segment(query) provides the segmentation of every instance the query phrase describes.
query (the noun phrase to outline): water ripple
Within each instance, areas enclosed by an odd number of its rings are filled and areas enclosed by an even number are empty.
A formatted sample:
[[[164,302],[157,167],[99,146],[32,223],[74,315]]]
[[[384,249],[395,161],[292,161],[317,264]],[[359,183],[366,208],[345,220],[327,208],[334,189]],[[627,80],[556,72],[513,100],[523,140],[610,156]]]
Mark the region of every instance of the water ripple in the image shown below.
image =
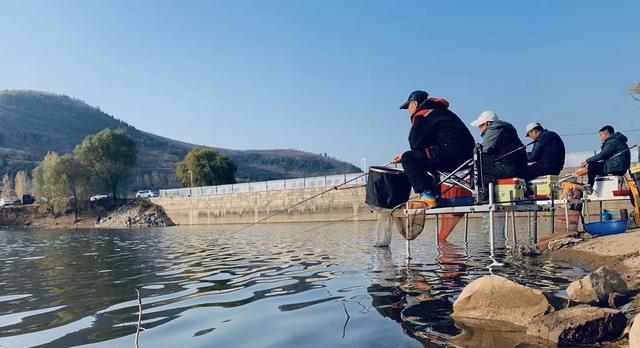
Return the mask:
[[[0,299],[0,347],[19,347],[124,346],[133,344],[138,312],[135,289],[141,290],[143,307],[142,324],[147,329],[141,336],[144,347],[185,346],[263,347],[332,346],[444,346],[461,331],[449,317],[453,303],[463,287],[475,278],[489,273],[486,235],[481,232],[471,234],[466,245],[455,232],[453,242],[435,245],[431,233],[425,233],[413,243],[413,262],[410,268],[404,267],[404,243],[396,238],[389,249],[372,248],[374,223],[337,224],[313,233],[299,233],[310,227],[304,224],[260,226],[236,234],[226,227],[191,228],[182,227],[136,231],[60,231],[0,230],[0,277],[4,291]],[[534,259],[514,260],[506,256],[503,242],[497,254],[506,266],[491,271],[551,293],[561,292],[568,282],[583,275],[581,270]]]

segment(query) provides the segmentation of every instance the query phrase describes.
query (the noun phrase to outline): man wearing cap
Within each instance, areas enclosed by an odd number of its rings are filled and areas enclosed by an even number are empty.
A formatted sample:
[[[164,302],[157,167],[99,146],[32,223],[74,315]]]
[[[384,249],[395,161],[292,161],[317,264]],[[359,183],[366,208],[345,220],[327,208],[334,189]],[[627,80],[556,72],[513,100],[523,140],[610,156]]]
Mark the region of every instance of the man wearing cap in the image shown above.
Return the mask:
[[[519,139],[515,128],[510,123],[500,120],[494,112],[490,111],[484,111],[479,116],[471,125],[479,128],[483,141],[482,145],[483,159],[482,163],[483,167],[483,183],[487,184],[503,178],[522,177],[527,163],[525,147]]]
[[[560,136],[556,133],[543,128],[541,124],[537,122],[532,122],[526,126],[526,136],[530,138],[534,142],[534,146],[531,152],[527,153],[527,160],[529,164],[526,169],[525,176],[525,180],[530,180],[540,176],[551,175],[559,175],[564,166],[565,158],[565,146]]]
[[[440,189],[433,179],[438,177],[437,171],[452,171],[473,156],[474,140],[471,134],[460,118],[454,113],[448,109],[449,104],[446,100],[438,98],[430,98],[427,92],[418,90],[411,93],[407,101],[401,105],[399,109],[407,109],[410,116],[411,126],[409,137],[410,150],[395,157],[392,163],[401,163],[408,178],[415,192],[420,195],[419,199],[427,204],[431,208],[437,205],[436,198]]]

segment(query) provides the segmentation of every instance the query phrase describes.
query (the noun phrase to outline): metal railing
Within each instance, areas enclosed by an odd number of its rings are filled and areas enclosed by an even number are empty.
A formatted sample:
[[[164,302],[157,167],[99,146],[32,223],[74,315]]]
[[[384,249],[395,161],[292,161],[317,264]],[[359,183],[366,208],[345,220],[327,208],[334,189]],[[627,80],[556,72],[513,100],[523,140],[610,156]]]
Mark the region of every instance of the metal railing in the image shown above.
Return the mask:
[[[288,190],[310,188],[328,188],[343,184],[350,180],[353,180],[344,186],[347,187],[367,185],[367,175],[363,176],[354,180],[355,178],[362,175],[362,173],[351,173],[345,174],[288,179],[222,185],[186,188],[159,190],[160,197],[192,197],[222,195],[234,193],[260,192],[282,190]]]

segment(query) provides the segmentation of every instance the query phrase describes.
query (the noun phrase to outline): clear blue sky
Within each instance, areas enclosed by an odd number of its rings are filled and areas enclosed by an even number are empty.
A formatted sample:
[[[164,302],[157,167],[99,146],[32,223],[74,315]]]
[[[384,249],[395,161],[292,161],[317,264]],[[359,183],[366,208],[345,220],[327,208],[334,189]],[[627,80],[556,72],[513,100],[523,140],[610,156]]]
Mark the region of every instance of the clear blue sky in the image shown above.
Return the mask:
[[[432,95],[449,99],[452,109],[467,123],[488,108],[521,129],[533,119],[560,133],[594,132],[607,122],[620,129],[640,129],[640,104],[630,98],[626,89],[640,78],[640,1],[281,1],[0,1],[0,88],[45,90],[79,98],[143,130],[192,143],[238,149],[293,148],[328,154],[358,164],[364,155],[370,164],[382,164],[407,147],[408,121],[406,113],[396,108],[413,89],[425,89]],[[597,135],[566,137],[569,151],[591,150],[598,146]],[[634,144],[640,141],[638,132],[628,134]]]

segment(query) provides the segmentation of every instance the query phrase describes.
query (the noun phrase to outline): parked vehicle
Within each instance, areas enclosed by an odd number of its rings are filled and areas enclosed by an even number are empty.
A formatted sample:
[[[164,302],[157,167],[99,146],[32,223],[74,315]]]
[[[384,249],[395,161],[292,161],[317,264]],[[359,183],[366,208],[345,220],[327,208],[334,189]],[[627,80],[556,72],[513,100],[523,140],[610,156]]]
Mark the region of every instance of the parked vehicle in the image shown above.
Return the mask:
[[[91,197],[90,196],[90,201],[93,202],[108,198],[110,196],[106,194],[98,194]]]
[[[156,197],[156,196],[152,190],[138,190],[135,197],[138,198],[147,198]]]
[[[35,201],[35,197],[29,194],[24,194],[21,201],[23,205],[33,204]]]
[[[10,198],[3,198],[1,199],[0,200],[0,206],[7,206],[14,205],[14,200]]]

